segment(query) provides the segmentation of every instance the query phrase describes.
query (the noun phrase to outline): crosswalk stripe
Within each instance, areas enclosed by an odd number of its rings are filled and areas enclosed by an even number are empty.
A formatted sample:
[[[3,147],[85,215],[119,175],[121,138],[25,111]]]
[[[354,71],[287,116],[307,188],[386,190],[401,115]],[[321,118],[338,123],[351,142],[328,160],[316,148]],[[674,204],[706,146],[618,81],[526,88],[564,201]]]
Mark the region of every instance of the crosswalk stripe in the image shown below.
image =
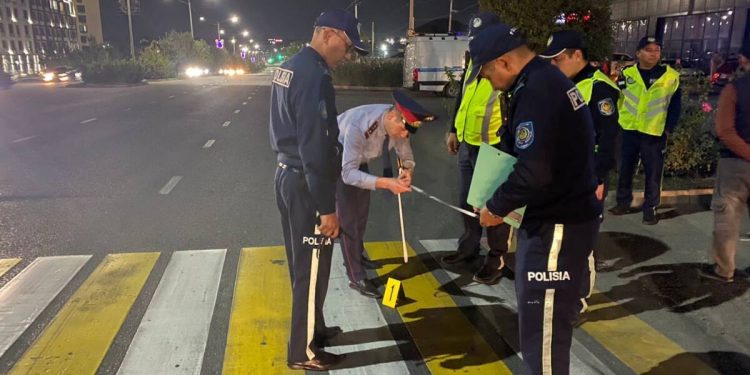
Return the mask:
[[[160,254],[158,253],[135,253],[133,254],[111,254],[107,256],[63,307],[43,333],[11,370],[10,374],[94,374],[99,366],[115,336],[120,328]]]
[[[595,315],[600,310],[606,309],[608,314],[612,314],[611,319],[599,319],[595,321],[587,321],[581,327],[615,356],[637,373],[646,373],[671,358],[680,356],[681,360],[676,362],[670,368],[670,373],[679,374],[718,374],[718,372],[694,355],[687,354],[686,350],[646,323],[595,289],[593,294],[589,301],[589,315]]]
[[[160,282],[117,374],[200,374],[202,361],[221,276],[226,250],[185,251],[175,252],[165,270]]]
[[[46,307],[60,292],[92,256],[57,256],[37,258],[0,290],[0,315],[2,319],[0,326],[0,356],[2,356],[15,341],[37,318]]]
[[[1,277],[7,272],[20,262],[22,260],[19,258],[12,258],[8,259],[0,259],[0,277]]]
[[[240,258],[234,292],[233,306],[231,314],[223,367],[223,374],[277,374],[294,373],[286,367],[287,342],[291,310],[291,289],[284,247],[243,248]]]
[[[398,307],[398,311],[431,374],[438,374],[458,372],[469,373],[513,374],[511,371],[460,311],[449,294],[439,291],[440,284],[419,259],[413,249],[409,248],[410,262],[402,265],[400,261],[390,262],[377,271],[382,278],[391,277],[401,280],[407,297],[417,301]],[[396,260],[401,258],[402,246],[400,242],[365,243],[368,254],[375,260]],[[436,328],[441,331],[436,335]]]

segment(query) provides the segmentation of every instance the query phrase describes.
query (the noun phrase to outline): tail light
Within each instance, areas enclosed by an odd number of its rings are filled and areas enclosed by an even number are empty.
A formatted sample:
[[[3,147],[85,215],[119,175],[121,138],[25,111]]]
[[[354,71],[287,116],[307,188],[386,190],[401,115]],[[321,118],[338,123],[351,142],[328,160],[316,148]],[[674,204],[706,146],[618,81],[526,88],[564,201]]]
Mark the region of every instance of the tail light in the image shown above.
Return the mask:
[[[413,80],[416,84],[419,80],[419,71],[416,67],[413,71]]]

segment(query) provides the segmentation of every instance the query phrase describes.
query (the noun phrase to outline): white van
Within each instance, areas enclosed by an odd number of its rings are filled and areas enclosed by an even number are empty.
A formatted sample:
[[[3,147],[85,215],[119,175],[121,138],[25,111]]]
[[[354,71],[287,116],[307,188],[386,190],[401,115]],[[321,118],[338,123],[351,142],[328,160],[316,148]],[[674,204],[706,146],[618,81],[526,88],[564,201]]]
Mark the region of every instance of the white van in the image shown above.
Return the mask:
[[[458,82],[463,74],[464,70],[464,56],[468,49],[469,37],[445,34],[421,34],[408,38],[404,54],[404,87],[420,91],[431,91],[441,93],[446,96],[455,97],[461,88]],[[453,75],[454,80],[450,79],[449,75]]]

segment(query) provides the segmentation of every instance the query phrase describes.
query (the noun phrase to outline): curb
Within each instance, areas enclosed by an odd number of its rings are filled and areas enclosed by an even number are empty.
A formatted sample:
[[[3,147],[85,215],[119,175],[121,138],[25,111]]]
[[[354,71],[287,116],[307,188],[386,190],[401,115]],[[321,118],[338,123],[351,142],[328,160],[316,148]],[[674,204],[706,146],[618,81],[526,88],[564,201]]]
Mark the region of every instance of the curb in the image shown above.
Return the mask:
[[[333,87],[337,90],[341,90],[362,91],[375,91],[388,92],[402,88],[400,87],[381,87],[359,86],[336,85],[335,85]]]
[[[702,189],[676,190],[661,191],[660,205],[682,205],[693,206],[697,208],[706,209],[710,208],[710,202],[714,192],[714,188],[706,188]],[[632,207],[639,207],[643,204],[644,198],[644,191],[634,191]],[[605,201],[606,207],[616,204],[616,190],[610,190]]]
[[[119,88],[136,87],[148,85],[148,81],[135,84],[89,84],[85,83],[69,84],[64,87],[68,88]]]

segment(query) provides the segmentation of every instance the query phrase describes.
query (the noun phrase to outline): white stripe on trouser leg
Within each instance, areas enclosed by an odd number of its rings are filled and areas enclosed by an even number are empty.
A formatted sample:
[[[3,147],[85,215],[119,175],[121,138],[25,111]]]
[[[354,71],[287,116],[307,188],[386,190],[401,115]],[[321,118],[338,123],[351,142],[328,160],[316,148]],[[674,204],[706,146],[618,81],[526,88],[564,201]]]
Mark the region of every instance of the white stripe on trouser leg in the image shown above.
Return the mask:
[[[542,370],[544,375],[552,374],[552,350],[554,307],[555,289],[546,289],[543,317],[542,359]],[[560,224],[556,224],[549,253],[548,264],[548,271],[552,272],[557,271],[558,265],[558,261],[564,234],[564,225]]]
[[[582,305],[582,307],[580,311],[578,312],[581,313],[581,314],[587,311],[588,307],[588,306],[587,302],[585,298],[581,298],[580,300]]]
[[[315,319],[315,310],[316,288],[319,264],[320,247],[318,247],[313,249],[311,264],[309,289],[308,293],[307,314],[307,338],[306,353],[309,360],[314,359],[316,354],[312,351],[311,346],[314,337]],[[314,232],[316,236],[320,236],[319,228],[316,225]]]
[[[596,267],[594,255],[593,251],[593,249],[588,258],[589,276],[590,280],[589,281],[589,289],[585,298],[587,298],[591,297],[595,285],[596,275]]]

